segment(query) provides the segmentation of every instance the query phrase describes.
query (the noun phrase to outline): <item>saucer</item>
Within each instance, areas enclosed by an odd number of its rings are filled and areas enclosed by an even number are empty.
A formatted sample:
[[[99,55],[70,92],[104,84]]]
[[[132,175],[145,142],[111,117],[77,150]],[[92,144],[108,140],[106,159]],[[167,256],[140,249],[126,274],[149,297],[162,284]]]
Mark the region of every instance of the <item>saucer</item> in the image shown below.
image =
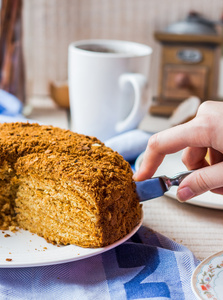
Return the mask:
[[[223,300],[223,251],[214,254],[207,258],[199,264],[193,273],[191,283],[192,289],[197,298],[197,299],[208,300],[208,299],[215,300]]]

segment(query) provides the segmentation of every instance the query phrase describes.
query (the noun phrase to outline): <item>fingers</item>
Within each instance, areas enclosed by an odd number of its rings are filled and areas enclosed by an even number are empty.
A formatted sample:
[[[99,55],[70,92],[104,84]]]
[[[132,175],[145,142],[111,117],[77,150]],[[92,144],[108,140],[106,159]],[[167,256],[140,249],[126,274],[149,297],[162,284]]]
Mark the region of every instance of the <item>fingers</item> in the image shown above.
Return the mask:
[[[150,137],[146,150],[144,154],[142,163],[138,171],[134,174],[133,179],[137,181],[145,180],[146,179],[152,177],[156,170],[163,160],[165,156],[165,155],[156,151],[156,142],[158,147],[159,142],[158,141],[159,136],[157,135],[153,135],[155,136]]]
[[[223,154],[220,152],[214,149],[210,148],[209,149],[201,147],[187,147],[183,152],[182,157],[182,161],[189,170],[193,170],[205,167],[209,165],[212,165],[223,161]]]
[[[189,169],[198,169],[183,180],[178,189],[178,198],[182,201],[184,201],[210,190],[217,193],[223,194],[223,164],[223,146],[222,139],[218,136],[223,129],[222,108],[223,103],[208,101],[206,101],[199,107],[197,115],[193,120],[184,124],[177,126],[154,135],[150,139],[140,168],[133,178],[136,180],[144,180],[151,177],[163,160],[166,154],[174,153],[186,148],[183,154],[182,160]],[[210,152],[210,167],[205,158],[207,150],[208,148]]]
[[[223,153],[220,152],[216,150],[211,148],[210,150],[209,148],[209,160],[211,165],[216,164],[222,161],[223,161]]]
[[[206,133],[207,127],[204,122],[200,122],[194,119],[189,122],[174,127],[158,133],[152,136],[149,140],[147,148],[145,152],[144,158],[142,163],[138,171],[134,176],[134,180],[144,180],[151,177],[155,172],[158,167],[164,158],[166,154],[174,153],[183,149],[187,147],[209,147],[210,143],[210,139],[208,138]]]
[[[190,199],[195,196],[199,195],[209,190],[222,194],[223,190],[222,188],[223,186],[223,176],[218,176],[222,174],[223,174],[223,162],[217,164],[200,169],[195,171],[185,178],[180,185],[177,192],[177,196],[180,201],[185,201]]]
[[[193,170],[205,167],[206,167],[210,164],[206,161],[207,148],[205,147],[187,147],[183,152],[182,157],[182,161],[189,170]]]
[[[212,189],[211,192],[218,194],[223,195],[223,187],[219,187],[221,188]]]

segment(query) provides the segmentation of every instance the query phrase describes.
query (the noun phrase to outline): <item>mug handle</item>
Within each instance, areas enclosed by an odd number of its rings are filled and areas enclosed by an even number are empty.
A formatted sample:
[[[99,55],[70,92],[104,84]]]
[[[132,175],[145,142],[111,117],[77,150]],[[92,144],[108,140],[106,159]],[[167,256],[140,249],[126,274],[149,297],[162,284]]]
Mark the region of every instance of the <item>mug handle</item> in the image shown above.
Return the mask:
[[[119,133],[136,128],[139,123],[142,119],[146,113],[145,104],[143,106],[143,93],[145,89],[147,86],[147,79],[144,75],[137,73],[126,73],[122,75],[121,75],[119,79],[119,84],[122,89],[126,83],[130,83],[132,85],[135,95],[134,103],[131,111],[127,117],[122,121],[118,122],[116,125],[116,131]]]

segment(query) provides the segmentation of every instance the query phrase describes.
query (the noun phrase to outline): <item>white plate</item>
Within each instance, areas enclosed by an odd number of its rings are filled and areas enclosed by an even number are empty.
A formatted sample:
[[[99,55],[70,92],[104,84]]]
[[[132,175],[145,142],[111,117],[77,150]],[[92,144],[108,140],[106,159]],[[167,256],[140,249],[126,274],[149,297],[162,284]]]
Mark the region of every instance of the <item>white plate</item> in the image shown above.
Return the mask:
[[[179,152],[172,154],[167,155],[164,159],[162,163],[159,167],[154,176],[159,176],[163,175],[172,176],[176,174],[177,173],[187,170],[185,166],[182,162],[181,159],[182,151],[179,151]],[[186,202],[191,204],[200,206],[205,207],[217,209],[223,209],[223,195],[221,195],[215,194],[209,191],[205,193],[196,197]],[[176,192],[177,191],[177,187],[172,187],[169,191],[165,193],[165,195],[175,199],[177,199]],[[135,163],[135,169],[138,170],[140,165],[141,165],[144,153],[142,153],[137,159]]]
[[[0,231],[0,267],[3,268],[29,267],[38,266],[50,265],[64,263],[87,258],[104,252],[114,248],[123,243],[131,237],[140,227],[142,223],[142,218],[139,224],[127,235],[123,238],[116,242],[111,245],[101,248],[84,248],[73,245],[63,246],[59,246],[47,243],[45,239],[38,236],[27,231],[21,230],[14,233],[10,231]]]
[[[198,266],[193,273],[191,283],[192,289],[194,293],[198,299],[206,300],[210,299],[215,300],[223,300],[223,250],[209,257],[202,262]]]

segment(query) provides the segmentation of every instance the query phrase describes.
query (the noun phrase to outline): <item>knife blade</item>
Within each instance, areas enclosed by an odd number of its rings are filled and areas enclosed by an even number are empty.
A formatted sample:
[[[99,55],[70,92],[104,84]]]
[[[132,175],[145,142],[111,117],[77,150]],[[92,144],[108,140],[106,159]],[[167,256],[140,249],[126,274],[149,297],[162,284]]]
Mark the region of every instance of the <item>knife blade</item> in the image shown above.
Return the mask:
[[[164,195],[164,193],[168,191],[172,186],[179,186],[179,185],[185,177],[192,173],[194,171],[187,171],[176,174],[175,176],[171,177],[164,176],[154,177],[148,180],[135,182],[136,184],[136,190],[139,197],[140,201],[141,202],[159,197]]]

